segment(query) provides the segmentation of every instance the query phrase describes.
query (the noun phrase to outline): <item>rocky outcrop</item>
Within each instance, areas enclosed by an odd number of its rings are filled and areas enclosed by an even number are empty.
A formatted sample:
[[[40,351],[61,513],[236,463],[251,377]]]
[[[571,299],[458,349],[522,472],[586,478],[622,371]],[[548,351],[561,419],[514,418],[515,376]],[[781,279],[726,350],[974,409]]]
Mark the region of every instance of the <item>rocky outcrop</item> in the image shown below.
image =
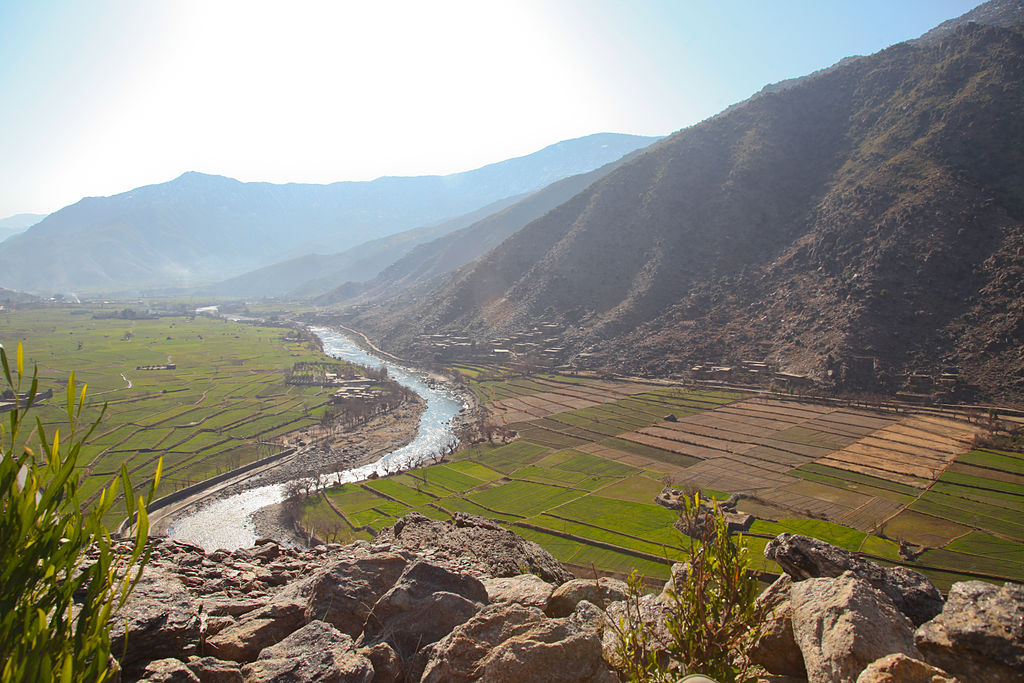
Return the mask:
[[[661,594],[630,595],[627,585],[611,578],[562,580],[569,574],[549,555],[496,524],[467,516],[443,523],[413,514],[374,541],[298,550],[263,540],[253,549],[204,553],[196,547],[165,539],[151,541],[151,560],[135,594],[112,623],[124,681],[231,683],[266,681],[356,681],[360,683],[396,683],[408,681],[583,681],[613,683],[622,623],[638,621],[650,650],[662,658],[672,653],[671,617],[676,605],[670,592],[689,572],[688,564],[676,564]],[[1021,680],[1024,587],[974,583],[956,584],[941,614],[916,629],[904,611],[921,605],[922,583],[822,543],[783,535],[768,546],[789,572],[761,595],[765,638],[744,654],[773,673],[818,682],[926,681],[930,683]],[[542,569],[553,581],[519,571],[522,565]],[[830,575],[840,565],[852,568]]]
[[[894,652],[916,657],[920,655],[915,647],[911,622],[897,610],[888,596],[851,572],[845,572],[836,578],[815,578],[795,583],[791,589],[792,628],[795,640],[800,645],[809,683],[854,683],[861,671],[878,658]]]
[[[918,628],[915,634],[915,642],[927,661],[966,681],[985,681],[989,683],[1000,683],[1024,680],[1024,586],[1008,583],[1000,587],[980,581],[955,583],[940,615]]]
[[[909,657],[903,654],[891,654],[870,663],[858,677],[856,683],[961,683],[959,680],[945,672],[920,660]]]
[[[822,577],[837,577],[848,570],[886,594],[901,612],[917,626],[937,615],[942,610],[942,601],[940,593],[928,579],[918,572],[902,567],[884,568],[851,552],[814,538],[784,532],[771,541],[765,548],[765,556],[779,564],[787,574],[797,581]]]
[[[764,617],[764,634],[748,653],[751,660],[773,674],[798,677],[806,677],[806,670],[802,653],[793,632],[791,596],[792,578],[784,574],[765,590],[758,599],[758,606]]]
[[[560,563],[538,545],[511,533],[495,521],[458,512],[452,520],[445,522],[430,519],[418,513],[410,513],[398,521],[393,527],[383,530],[377,537],[378,542],[413,551],[430,558],[436,563],[461,571],[492,577],[512,577],[526,572],[533,574],[550,583],[559,584],[574,578]]]
[[[201,604],[182,584],[177,573],[158,565],[147,567],[127,602],[111,622],[110,637],[113,652],[125,652],[119,663],[130,672],[136,665],[149,661],[195,654],[200,638],[201,620],[200,616]]]
[[[515,577],[500,577],[483,579],[483,583],[486,588],[490,603],[512,603],[544,609],[552,595],[555,586],[532,574],[523,574]]]
[[[373,683],[374,669],[369,659],[354,650],[352,638],[324,621],[312,621],[276,644],[262,649],[257,660],[242,669],[246,683],[267,683],[279,681],[289,681],[295,683],[317,683],[325,681],[352,683]]]
[[[551,617],[565,617],[570,615],[575,609],[578,603],[584,600],[599,606],[606,606],[611,603],[624,600],[628,594],[628,587],[626,583],[620,580],[606,577],[601,577],[595,580],[587,579],[574,579],[563,584],[554,590],[546,606],[545,613]]]
[[[440,642],[425,669],[421,680],[425,683],[466,683],[477,680],[512,683],[521,681],[548,682],[615,683],[619,681],[602,657],[600,640],[595,632],[587,630],[571,619],[546,619],[544,614],[535,608],[512,604],[499,604],[487,607]]]

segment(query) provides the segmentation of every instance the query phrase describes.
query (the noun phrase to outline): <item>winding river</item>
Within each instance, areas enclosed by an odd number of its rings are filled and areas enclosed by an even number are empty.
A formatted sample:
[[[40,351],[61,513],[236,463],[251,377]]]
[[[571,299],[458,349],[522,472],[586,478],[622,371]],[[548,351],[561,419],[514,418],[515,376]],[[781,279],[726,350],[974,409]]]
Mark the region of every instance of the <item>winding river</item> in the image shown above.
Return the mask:
[[[312,331],[322,340],[324,351],[329,356],[376,369],[385,367],[392,379],[415,392],[426,401],[426,409],[422,416],[417,437],[409,444],[386,455],[377,462],[362,467],[323,476],[325,483],[339,483],[363,480],[375,472],[381,474],[412,467],[435,455],[455,441],[451,419],[464,408],[463,401],[445,389],[428,385],[422,373],[382,359],[364,351],[343,334],[330,328],[312,327]],[[253,547],[256,537],[252,517],[255,512],[266,506],[282,502],[287,484],[282,483],[252,489],[215,501],[193,514],[175,521],[168,531],[170,537],[194,543],[207,549]]]

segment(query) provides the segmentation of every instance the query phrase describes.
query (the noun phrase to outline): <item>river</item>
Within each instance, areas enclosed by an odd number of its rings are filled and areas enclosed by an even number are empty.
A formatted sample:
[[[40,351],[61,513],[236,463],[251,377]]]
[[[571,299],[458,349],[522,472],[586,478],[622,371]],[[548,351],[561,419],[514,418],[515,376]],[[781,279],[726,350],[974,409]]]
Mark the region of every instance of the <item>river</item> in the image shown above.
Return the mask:
[[[328,328],[312,327],[312,331],[322,340],[325,354],[347,361],[376,369],[385,367],[393,380],[417,393],[426,403],[426,409],[422,415],[417,436],[411,443],[386,455],[375,463],[339,473],[325,475],[325,483],[338,483],[364,480],[373,473],[382,474],[416,466],[455,442],[451,419],[465,407],[461,399],[445,389],[427,384],[423,373],[380,358],[363,350],[342,333]],[[167,532],[170,537],[197,544],[209,551],[220,548],[230,549],[252,547],[257,537],[251,516],[260,509],[283,501],[287,482],[251,489],[213,502],[195,513],[175,521]]]

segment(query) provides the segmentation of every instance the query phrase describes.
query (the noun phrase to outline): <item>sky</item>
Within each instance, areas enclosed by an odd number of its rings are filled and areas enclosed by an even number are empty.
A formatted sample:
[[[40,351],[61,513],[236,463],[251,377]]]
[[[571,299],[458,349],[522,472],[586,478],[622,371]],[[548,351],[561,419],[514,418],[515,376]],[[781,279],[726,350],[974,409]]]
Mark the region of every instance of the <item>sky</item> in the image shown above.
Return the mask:
[[[105,196],[197,171],[252,181],[321,183],[396,175],[447,174],[526,154],[558,141],[599,132],[663,135],[701,121],[773,82],[810,73],[852,54],[868,54],[913,37],[980,4],[977,0],[413,0],[307,1],[211,0],[0,0],[0,218],[21,212],[50,213],[85,196]]]

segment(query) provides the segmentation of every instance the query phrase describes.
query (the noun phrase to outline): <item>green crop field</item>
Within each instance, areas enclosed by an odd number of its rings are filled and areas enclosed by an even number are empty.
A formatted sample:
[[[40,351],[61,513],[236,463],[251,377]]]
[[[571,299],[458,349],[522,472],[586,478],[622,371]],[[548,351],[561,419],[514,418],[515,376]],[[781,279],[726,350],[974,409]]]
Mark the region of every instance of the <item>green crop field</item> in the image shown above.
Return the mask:
[[[51,431],[59,427],[65,436],[63,401],[68,375],[74,370],[77,386],[88,385],[85,420],[95,420],[106,403],[106,413],[84,449],[79,463],[86,495],[95,494],[126,463],[136,486],[143,486],[152,477],[158,457],[164,457],[164,475],[158,496],[271,454],[283,448],[272,439],[290,431],[317,423],[329,395],[320,387],[285,384],[285,374],[296,362],[325,360],[319,351],[287,328],[259,326],[200,316],[175,315],[149,319],[97,318],[125,307],[83,304],[0,312],[0,342],[11,352],[22,341],[27,368],[38,366],[41,392],[53,389],[54,399],[40,401],[31,411]],[[145,366],[162,367],[173,363],[174,369],[136,369]]]
[[[1024,552],[1024,480],[1021,476],[1022,455],[988,450],[963,451],[931,479],[909,472],[897,478],[875,474],[827,457],[884,425],[904,418],[862,410],[766,402],[739,392],[680,387],[646,386],[548,374],[514,378],[504,369],[475,364],[457,366],[472,391],[499,415],[511,415],[518,440],[503,446],[474,446],[456,453],[452,462],[415,471],[421,495],[435,497],[432,507],[449,513],[466,512],[498,519],[585,574],[591,567],[624,574],[636,568],[652,577],[666,577],[670,563],[683,558],[683,544],[673,524],[677,514],[653,502],[666,484],[701,489],[722,500],[743,483],[765,493],[739,505],[759,515],[744,540],[756,568],[779,571],[760,555],[769,539],[782,532],[810,535],[891,564],[906,564],[927,573],[942,590],[964,578],[1019,579]],[[903,434],[920,434],[925,443],[942,442],[945,432],[929,437],[926,423],[912,422]],[[902,463],[904,449],[915,437],[891,436],[894,463]],[[411,506],[425,501],[408,497],[409,478],[395,478],[407,490],[392,496]],[[917,546],[916,560],[901,559],[899,540]],[[337,520],[331,538],[344,539],[357,532]],[[720,462],[723,468],[712,471],[707,466]]]

